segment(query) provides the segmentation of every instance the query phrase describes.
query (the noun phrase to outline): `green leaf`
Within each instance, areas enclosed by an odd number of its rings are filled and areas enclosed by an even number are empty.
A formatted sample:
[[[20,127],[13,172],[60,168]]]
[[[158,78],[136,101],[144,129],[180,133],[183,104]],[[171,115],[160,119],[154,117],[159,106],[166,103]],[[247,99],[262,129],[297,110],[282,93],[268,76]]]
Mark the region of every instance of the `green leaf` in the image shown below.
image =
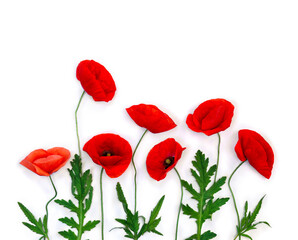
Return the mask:
[[[74,232],[70,230],[66,231],[60,231],[59,234],[63,237],[70,240],[76,240],[77,238]]]
[[[140,217],[137,210],[134,214],[133,214],[131,210],[129,208],[124,194],[121,186],[119,182],[118,182],[116,186],[117,195],[118,199],[122,204],[124,211],[126,214],[126,219],[118,219],[120,218],[114,219],[118,222],[124,226],[124,227],[117,229],[123,229],[126,233],[124,237],[133,239],[137,239],[147,232],[151,232],[159,235],[163,235],[158,231],[156,229],[162,218],[157,218],[158,215],[162,206],[165,196],[164,197],[163,195],[154,208],[151,212],[148,222],[144,222],[146,221],[145,217],[141,216]],[[141,225],[139,220],[141,219],[143,220],[143,224]]]
[[[78,209],[79,211],[78,207],[76,207],[74,203],[70,200],[67,201],[62,199],[63,200],[56,199],[58,200],[55,200],[56,203],[64,207],[69,209],[71,212],[78,213]]]
[[[83,227],[83,232],[92,230],[94,228],[101,222],[97,220],[94,221],[88,221]]]
[[[26,227],[35,233],[36,233],[45,237],[47,232],[47,220],[45,215],[43,223],[40,217],[37,221],[36,218],[34,216],[22,203],[18,202],[18,204],[20,208],[23,212],[25,216],[26,216],[30,223],[24,222],[23,223]],[[31,223],[33,224],[30,224]]]
[[[183,214],[188,215],[191,219],[195,219],[198,226],[198,230],[196,234],[194,234],[187,239],[189,240],[196,239],[199,235],[201,240],[208,240],[213,238],[217,235],[211,231],[207,231],[202,234],[201,232],[203,224],[207,219],[212,219],[212,215],[216,212],[219,211],[222,206],[225,205],[229,198],[221,198],[215,199],[214,195],[219,192],[226,181],[226,177],[222,177],[215,182],[211,184],[211,178],[215,173],[218,166],[214,165],[208,168],[209,160],[199,149],[195,156],[195,161],[191,161],[194,168],[190,170],[191,174],[194,178],[198,186],[199,190],[194,189],[194,188],[191,184],[184,180],[181,181],[182,185],[192,196],[191,198],[197,201],[197,210],[194,209],[187,204],[183,204],[182,207]]]
[[[79,225],[74,219],[75,218],[70,217],[72,218],[65,217],[64,218],[60,218],[59,221],[71,227],[72,228],[78,229]]]
[[[93,194],[92,179],[92,175],[90,170],[82,171],[82,165],[81,158],[76,154],[71,162],[71,169],[68,169],[69,174],[71,179],[71,191],[74,197],[77,201],[77,205],[71,200],[55,200],[56,203],[68,209],[72,212],[76,214],[78,220],[77,221],[72,217],[63,217],[58,220],[71,228],[76,229],[78,236],[71,230],[58,232],[60,235],[67,239],[72,240],[81,239],[82,235],[85,231],[89,231],[96,227],[99,222],[98,220],[88,221],[84,226],[84,221],[86,218],[86,214],[90,208],[92,203]],[[80,228],[83,231],[79,231]]]
[[[201,235],[201,240],[209,240],[215,238],[217,235],[214,233],[210,231],[208,231],[204,233]]]
[[[150,216],[149,223],[154,220],[155,220],[158,215],[163,203],[165,196],[162,196],[160,200],[158,202],[154,209],[152,211]]]
[[[189,217],[190,218],[197,219],[199,214],[198,213],[198,212],[193,209],[187,204],[188,205],[182,205],[182,210],[184,215],[188,215]]]
[[[248,212],[248,203],[246,200],[244,208],[244,213],[242,218],[240,222],[240,226],[237,225],[237,232],[241,234],[240,235],[250,239],[252,239],[249,235],[245,234],[251,230],[256,229],[257,225],[262,224],[264,224],[270,227],[270,225],[268,222],[264,221],[255,222],[257,216],[262,206],[262,202],[265,196],[263,196],[259,201],[254,210],[252,211],[254,212]]]
[[[197,234],[193,234],[193,235],[189,237],[186,239],[184,240],[196,240]]]
[[[38,234],[43,235],[45,234],[39,229],[41,228],[39,228],[35,225],[30,224],[25,222],[22,223],[32,231]]]
[[[18,202],[19,207],[20,207],[24,214],[27,218],[32,224],[37,225],[37,221],[33,214],[25,207],[22,203]]]

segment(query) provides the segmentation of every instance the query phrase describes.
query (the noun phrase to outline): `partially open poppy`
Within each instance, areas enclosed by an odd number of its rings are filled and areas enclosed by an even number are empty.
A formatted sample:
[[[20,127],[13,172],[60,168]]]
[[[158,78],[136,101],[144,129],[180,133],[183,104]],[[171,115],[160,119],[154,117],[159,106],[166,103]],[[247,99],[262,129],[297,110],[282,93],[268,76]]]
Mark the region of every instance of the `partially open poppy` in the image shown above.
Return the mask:
[[[164,179],[169,171],[174,168],[178,161],[181,157],[182,153],[185,148],[182,148],[181,145],[172,138],[169,138],[165,140],[154,146],[150,151],[147,157],[146,164],[149,175],[154,179],[158,181]]]
[[[49,150],[39,149],[35,150],[28,155],[25,159],[19,163],[35,173],[41,176],[49,176],[53,173],[57,171],[66,164],[66,163],[70,157],[70,153],[67,149],[60,147],[54,147],[56,148],[47,149]]]
[[[239,139],[235,147],[236,154],[241,161],[246,161],[247,159],[251,166],[252,166],[262,175],[268,179],[270,178],[274,162],[274,155],[273,151],[271,147],[265,139],[258,133],[254,131],[245,129],[239,131],[238,134]]]
[[[103,167],[105,170],[108,176],[112,178],[116,178],[123,174],[128,167],[131,161],[132,155],[132,150],[130,144],[124,139],[118,135],[109,133],[105,134],[100,134],[95,136],[91,139],[84,145],[83,150],[86,151],[93,161],[95,163]]]
[[[230,102],[224,99],[211,99],[200,104],[195,110],[193,114],[189,114],[186,121],[187,124],[190,129],[196,132],[202,132],[209,136],[219,132],[223,131],[229,127],[231,123],[233,115],[234,107]]]
[[[103,101],[107,102],[111,100],[114,96],[116,89],[115,83],[111,75],[104,66],[92,60],[85,60],[81,61],[77,67],[76,74],[77,79],[80,81],[83,88],[95,101]]]
[[[176,127],[176,125],[172,119],[169,116],[154,105],[140,104],[138,105],[134,105],[126,109],[126,110],[130,117],[134,120],[136,124],[147,129],[148,130],[153,133],[158,133],[167,131],[175,127]]]

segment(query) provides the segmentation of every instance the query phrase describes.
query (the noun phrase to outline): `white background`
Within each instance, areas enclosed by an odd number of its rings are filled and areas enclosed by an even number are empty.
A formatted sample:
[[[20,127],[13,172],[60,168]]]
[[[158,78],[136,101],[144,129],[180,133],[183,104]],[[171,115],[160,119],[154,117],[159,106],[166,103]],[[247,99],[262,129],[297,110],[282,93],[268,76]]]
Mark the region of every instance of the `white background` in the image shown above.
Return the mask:
[[[76,65],[83,59],[92,59],[101,63],[112,73],[117,86],[117,93],[110,103],[94,102],[88,94],[84,97],[79,113],[80,136],[83,144],[96,134],[111,131],[127,139],[134,148],[143,131],[127,115],[125,108],[137,103],[151,103],[168,113],[179,126],[173,130],[160,134],[147,133],[135,157],[138,173],[138,210],[146,217],[161,196],[167,194],[161,211],[162,221],[158,229],[164,234],[164,238],[147,233],[142,239],[173,239],[180,191],[179,183],[174,170],[163,181],[157,182],[148,176],[145,166],[145,159],[152,146],[169,137],[174,137],[182,146],[187,147],[177,167],[183,179],[193,181],[188,171],[197,148],[203,150],[214,164],[216,159],[217,136],[208,136],[190,131],[185,124],[186,116],[205,100],[213,98],[225,98],[235,104],[235,114],[230,128],[221,133],[222,140],[219,176],[229,176],[239,162],[234,151],[238,129],[248,128],[260,132],[274,148],[275,162],[271,179],[267,180],[246,163],[236,174],[232,183],[241,214],[246,199],[252,209],[261,197],[266,194],[258,220],[268,220],[272,227],[261,226],[250,234],[255,239],[292,239],[296,237],[297,219],[297,136],[298,131],[297,96],[298,32],[298,2],[288,0],[212,1],[117,0],[99,1],[11,1],[0,2],[0,42],[1,116],[0,120],[1,146],[1,199],[1,235],[8,239],[39,239],[20,223],[26,220],[16,203],[21,200],[37,217],[43,215],[45,203],[54,195],[48,178],[36,175],[18,163],[34,149],[59,146],[68,148],[73,154],[77,153],[74,114],[82,89],[75,76]],[[110,179],[104,174],[105,228],[105,239],[123,239],[123,230],[108,231],[118,225],[113,218],[125,216],[116,196],[115,185],[118,180],[122,183],[129,205],[133,209],[133,171],[131,166],[119,179]],[[212,217],[204,226],[205,230],[210,229],[219,235],[216,239],[231,240],[235,235],[236,216],[231,201]],[[94,202],[86,219],[99,219],[99,178],[100,168],[91,161],[87,154],[83,153],[84,169],[91,168],[94,179]],[[68,214],[67,210],[53,203],[49,207],[49,225],[51,239],[62,239],[56,232],[67,229],[66,225],[60,224],[57,219]],[[58,190],[58,198],[70,198],[70,182],[67,170],[68,164],[52,176]],[[184,239],[196,232],[195,221],[181,215],[179,239]],[[85,239],[100,239],[100,227],[85,235]],[[230,196],[226,185],[218,197]],[[189,194],[185,193],[184,202],[192,204]]]

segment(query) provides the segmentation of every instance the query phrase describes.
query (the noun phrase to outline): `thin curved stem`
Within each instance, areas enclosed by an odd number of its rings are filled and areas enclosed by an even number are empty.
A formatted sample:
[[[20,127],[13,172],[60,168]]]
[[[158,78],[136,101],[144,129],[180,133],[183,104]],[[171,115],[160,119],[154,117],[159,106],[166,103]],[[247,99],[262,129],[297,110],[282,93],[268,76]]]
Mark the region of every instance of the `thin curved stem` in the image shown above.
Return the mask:
[[[236,202],[235,197],[230,184],[231,180],[231,179],[235,173],[246,161],[244,161],[240,163],[235,169],[232,173],[228,180],[228,186],[231,193],[234,205],[235,210],[236,212],[238,224],[239,229],[240,227],[240,218]],[[241,240],[241,235],[240,237],[239,232],[237,232],[237,235],[235,239],[236,239],[238,235],[239,236],[239,240]]]
[[[179,179],[181,188],[181,195],[179,207],[177,218],[176,227],[175,236],[175,240],[177,240],[178,233],[178,229],[180,214],[182,206],[183,195],[183,191],[182,180],[180,175],[176,168],[174,168],[175,171]]]
[[[78,129],[78,125],[77,114],[79,108],[82,100],[85,93],[85,91],[82,92],[84,93],[82,93],[76,108],[75,113],[75,118],[76,128],[76,132],[78,144],[79,155],[81,158],[81,150],[80,141]]]
[[[46,220],[48,223],[48,206],[50,203],[51,202],[57,197],[57,191],[52,179],[50,175],[49,178],[53,187],[55,193],[53,197],[48,201],[45,207],[46,211]],[[46,239],[47,239],[49,240],[48,233],[47,231],[46,233]]]
[[[135,197],[134,195],[135,200],[134,213],[136,213],[137,203],[137,179],[136,181],[137,177],[137,171],[134,161],[134,156],[138,148],[140,143],[147,132],[148,130],[146,129],[140,139],[136,146],[134,151],[132,155],[132,162],[135,173],[134,178],[134,183],[135,193]]]
[[[217,166],[214,179],[214,182],[216,182],[217,174],[219,167],[219,162],[220,150],[221,138],[219,133],[217,133],[218,137],[218,142],[217,157]]]
[[[104,240],[104,215],[103,200],[103,193],[102,180],[104,169],[104,168],[101,169],[100,178],[100,186],[101,202],[101,226],[102,230],[101,232],[102,240]]]

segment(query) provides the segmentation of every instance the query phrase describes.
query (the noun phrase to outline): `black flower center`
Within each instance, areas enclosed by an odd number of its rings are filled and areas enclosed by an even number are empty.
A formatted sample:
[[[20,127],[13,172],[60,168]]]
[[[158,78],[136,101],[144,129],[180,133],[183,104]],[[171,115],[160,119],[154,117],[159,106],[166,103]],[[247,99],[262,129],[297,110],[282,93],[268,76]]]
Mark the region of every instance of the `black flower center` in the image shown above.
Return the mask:
[[[163,164],[165,168],[166,169],[170,167],[172,164],[173,166],[174,161],[174,157],[169,157],[165,159]]]
[[[107,157],[114,155],[109,151],[104,151],[101,156],[109,156]]]

